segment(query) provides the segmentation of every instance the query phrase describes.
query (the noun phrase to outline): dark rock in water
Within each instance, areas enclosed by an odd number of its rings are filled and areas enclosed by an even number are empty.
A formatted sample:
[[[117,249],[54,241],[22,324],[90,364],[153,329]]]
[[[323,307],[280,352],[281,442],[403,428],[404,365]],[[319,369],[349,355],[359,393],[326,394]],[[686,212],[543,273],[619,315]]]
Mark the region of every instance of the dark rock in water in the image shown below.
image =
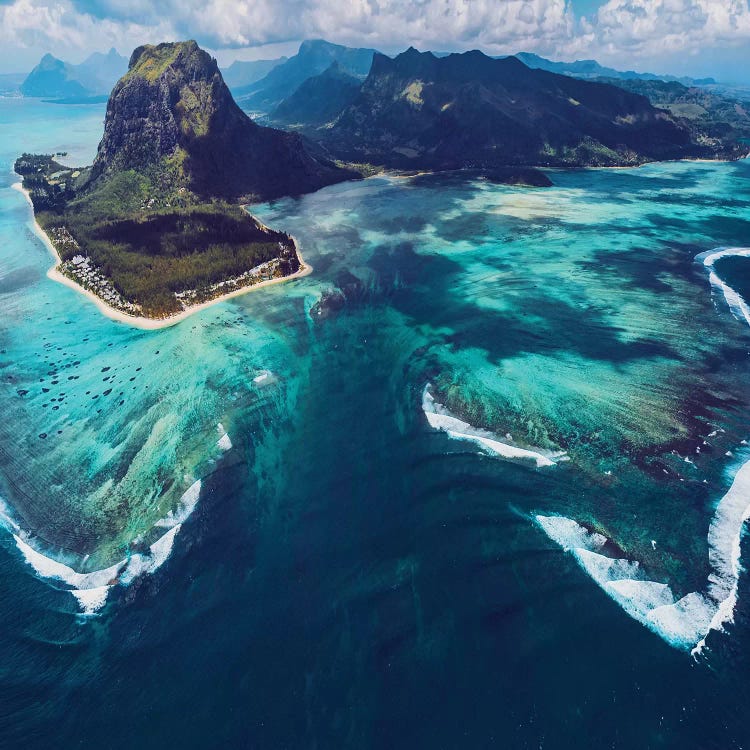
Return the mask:
[[[498,167],[493,169],[485,171],[482,176],[488,181],[494,183],[501,184],[536,187],[549,187],[553,185],[547,174],[540,170],[531,168]]]
[[[311,318],[315,321],[323,320],[334,315],[339,312],[346,306],[347,301],[345,296],[339,289],[334,290],[327,290],[323,292],[320,300],[312,306],[310,312]]]
[[[337,288],[323,292],[321,298],[311,309],[310,314],[314,321],[325,319],[340,312],[346,307],[361,304],[366,295],[366,290],[359,278],[346,269],[337,274],[335,281]]]
[[[311,156],[298,135],[258,126],[235,103],[214,59],[193,41],[140,46],[132,54],[128,71],[115,86],[108,101],[104,134],[93,166],[92,180],[126,170],[153,171],[173,189],[185,188],[200,196],[230,199],[266,199],[284,195],[304,193],[352,177],[353,173]]]

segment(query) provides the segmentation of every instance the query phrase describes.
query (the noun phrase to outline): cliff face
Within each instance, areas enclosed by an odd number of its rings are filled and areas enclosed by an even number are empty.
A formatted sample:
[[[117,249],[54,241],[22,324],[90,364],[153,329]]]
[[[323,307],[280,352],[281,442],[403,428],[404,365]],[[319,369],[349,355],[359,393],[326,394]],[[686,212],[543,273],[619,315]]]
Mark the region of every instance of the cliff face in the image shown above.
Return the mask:
[[[392,59],[376,53],[369,75],[355,101],[342,111],[333,128],[320,136],[327,139],[331,150],[344,158],[401,167],[458,168],[521,164],[571,166],[636,164],[642,161],[716,155],[723,148],[700,145],[686,128],[667,113],[653,107],[646,98],[606,84],[594,83],[529,68],[515,58],[492,59],[477,51],[440,58],[411,49]]]
[[[309,154],[299,136],[258,126],[247,117],[235,103],[214,60],[193,41],[179,43],[142,46],[132,53],[128,71],[117,83],[108,101],[104,133],[93,168],[92,179],[97,180],[123,170],[147,172],[152,176],[167,176],[172,188],[183,187],[202,197],[265,199],[287,194],[300,194],[348,178],[351,174]]]

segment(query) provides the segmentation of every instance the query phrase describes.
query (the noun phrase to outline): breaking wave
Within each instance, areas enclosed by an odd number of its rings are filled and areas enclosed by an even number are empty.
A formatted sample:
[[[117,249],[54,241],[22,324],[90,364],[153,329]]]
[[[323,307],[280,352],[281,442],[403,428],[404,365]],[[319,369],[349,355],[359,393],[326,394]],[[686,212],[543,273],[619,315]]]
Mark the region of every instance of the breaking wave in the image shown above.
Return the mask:
[[[590,531],[575,521],[566,517],[536,515],[535,521],[550,539],[572,554],[583,570],[619,605],[632,617],[675,647],[688,650],[698,647],[711,627],[720,604],[702,593],[691,593],[678,599],[668,584],[649,580],[638,561],[612,557],[604,553],[603,549],[609,540],[599,533]]]
[[[567,455],[563,452],[553,452],[538,448],[523,448],[514,444],[509,435],[504,442],[491,432],[477,428],[451,414],[444,406],[435,400],[430,391],[430,385],[426,384],[422,398],[422,408],[429,424],[434,429],[443,431],[451,438],[475,443],[491,454],[505,459],[521,461],[533,461],[537,467],[545,467],[554,466],[557,462],[567,460]]]
[[[60,581],[68,585],[70,593],[74,596],[83,614],[93,615],[103,607],[107,600],[111,588],[117,585],[127,586],[141,576],[152,574],[165,563],[171,552],[177,534],[196,506],[200,495],[201,479],[192,484],[182,496],[175,509],[154,524],[154,528],[168,529],[144,551],[129,554],[122,560],[104,569],[83,573],[42,553],[29,544],[29,536],[10,519],[10,514],[3,509],[2,518],[13,535],[16,545],[27,563],[39,577]]]
[[[86,573],[79,572],[70,566],[42,553],[32,545],[33,536],[22,530],[14,520],[12,514],[5,504],[0,499],[0,525],[12,534],[17,547],[26,562],[40,578],[62,581],[76,600],[84,615],[93,615],[106,604],[110,590],[116,585],[127,586],[143,576],[152,574],[162,566],[170,556],[176,536],[195,509],[200,498],[202,483],[200,479],[193,482],[182,495],[174,508],[163,517],[155,522],[149,535],[152,539],[154,530],[165,530],[156,540],[147,547],[142,548],[138,539],[133,544],[135,551],[129,551],[126,557],[113,565],[103,569]],[[221,453],[232,449],[232,442],[223,425],[218,422],[216,447]]]
[[[714,270],[714,265],[717,260],[726,257],[750,257],[750,248],[720,248],[696,256],[696,261],[700,261],[709,271],[709,278],[711,285],[722,293],[731,311],[738,319],[743,320],[750,326],[750,308],[745,300],[730,286],[723,281]]]
[[[605,555],[602,549],[608,541],[603,535],[588,530],[573,520],[565,517],[536,515],[535,520],[548,537],[574,556],[579,564],[596,583],[630,615],[675,647],[689,649],[696,656],[705,647],[707,635],[712,631],[723,631],[726,624],[733,622],[741,571],[741,544],[746,522],[750,517],[750,461],[746,461],[736,473],[729,489],[718,503],[709,527],[708,538],[710,571],[705,591],[690,593],[678,599],[667,584],[649,580],[637,562]],[[750,257],[750,248],[720,248],[695,257],[709,270],[710,285],[721,292],[734,316],[750,325],[750,308],[744,299],[718,276],[713,267],[720,258],[731,256]]]

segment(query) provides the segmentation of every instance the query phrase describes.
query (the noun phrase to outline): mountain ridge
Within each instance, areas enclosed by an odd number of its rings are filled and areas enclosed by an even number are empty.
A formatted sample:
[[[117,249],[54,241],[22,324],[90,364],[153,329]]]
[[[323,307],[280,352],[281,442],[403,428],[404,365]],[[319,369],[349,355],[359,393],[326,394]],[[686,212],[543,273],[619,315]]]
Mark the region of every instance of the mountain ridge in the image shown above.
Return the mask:
[[[353,48],[331,43],[321,39],[309,39],[302,42],[297,53],[282,64],[274,68],[265,77],[248,87],[236,89],[234,93],[244,109],[270,112],[307,80],[322,73],[334,62],[338,62],[344,72],[363,79],[368,73],[375,50],[366,48]]]
[[[341,112],[332,126],[315,134],[339,158],[355,162],[370,162],[388,167],[445,169],[510,166],[604,166],[633,165],[648,161],[694,157],[732,156],[735,152],[733,144],[695,142],[690,130],[663,110],[653,107],[646,97],[608,84],[587,81],[528,67],[515,57],[494,59],[477,50],[440,57],[410,48],[393,59],[376,52],[369,74],[354,102]]]
[[[119,55],[115,48],[111,48],[107,54],[94,52],[81,63],[75,65],[59,59],[47,52],[40,61],[25,78],[20,86],[20,92],[25,96],[51,98],[89,98],[99,95],[108,94],[114,84],[126,70],[127,59]]]

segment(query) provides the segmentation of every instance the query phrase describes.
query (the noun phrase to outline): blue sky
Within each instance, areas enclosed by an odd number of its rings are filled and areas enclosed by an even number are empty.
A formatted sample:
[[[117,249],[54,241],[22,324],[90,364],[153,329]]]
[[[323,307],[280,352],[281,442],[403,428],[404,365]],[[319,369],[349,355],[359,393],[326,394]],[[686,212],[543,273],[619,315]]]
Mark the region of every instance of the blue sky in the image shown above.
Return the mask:
[[[750,0],[159,0],[158,4],[149,0],[0,0],[0,72],[28,71],[46,51],[75,63],[94,51],[104,51],[113,46],[126,55],[141,43],[193,38],[216,54],[221,63],[291,53],[303,38],[324,38],[343,44],[374,47],[392,54],[412,44],[420,49],[459,50],[478,48],[495,55],[528,50],[558,60],[593,58],[613,67],[750,82]]]

